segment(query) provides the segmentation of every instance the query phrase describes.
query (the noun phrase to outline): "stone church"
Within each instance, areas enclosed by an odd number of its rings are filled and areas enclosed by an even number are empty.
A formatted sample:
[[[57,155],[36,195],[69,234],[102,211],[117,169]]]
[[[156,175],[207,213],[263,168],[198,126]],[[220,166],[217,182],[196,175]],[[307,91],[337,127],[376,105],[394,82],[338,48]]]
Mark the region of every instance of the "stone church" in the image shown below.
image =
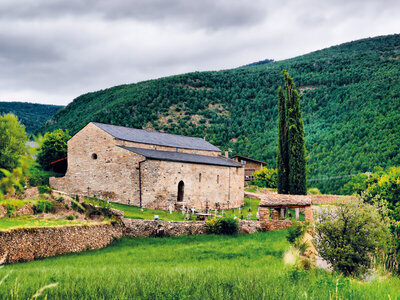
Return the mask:
[[[65,176],[58,178],[50,177],[50,184],[53,189],[69,193],[93,196],[119,203],[157,209],[167,209],[171,206],[182,206],[199,209],[214,208],[217,204],[221,207],[237,207],[243,204],[244,190],[244,170],[240,164],[221,155],[220,149],[201,138],[190,137],[92,122],[81,130],[68,141],[68,168]]]

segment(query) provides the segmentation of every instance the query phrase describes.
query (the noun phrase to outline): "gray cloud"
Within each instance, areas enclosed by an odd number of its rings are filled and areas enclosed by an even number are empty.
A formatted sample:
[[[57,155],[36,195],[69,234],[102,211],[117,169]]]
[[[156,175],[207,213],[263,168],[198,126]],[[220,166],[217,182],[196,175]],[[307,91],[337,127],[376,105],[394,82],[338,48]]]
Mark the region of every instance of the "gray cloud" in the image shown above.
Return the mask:
[[[215,0],[193,1],[186,0],[110,1],[101,0],[77,1],[46,0],[28,1],[2,0],[0,6],[0,101],[11,100],[66,104],[81,94],[113,86],[192,71],[213,70],[235,67],[266,58],[284,59],[355,39],[398,32],[400,28],[400,2],[390,0],[385,2],[369,0],[306,1],[284,0],[278,2],[264,1]]]
[[[18,1],[10,0],[0,3],[0,16],[3,18],[50,18],[70,16],[85,16],[90,15],[94,17],[99,17],[110,20],[117,20],[124,19],[153,22],[175,22],[179,23],[183,22],[191,26],[196,27],[207,28],[213,30],[229,27],[237,27],[256,24],[262,21],[267,12],[267,8],[260,0],[253,0],[250,5],[245,1],[215,0],[190,1],[186,0],[147,0],[137,1],[115,0],[111,1],[107,0],[88,0],[84,1],[78,0],[56,0]]]

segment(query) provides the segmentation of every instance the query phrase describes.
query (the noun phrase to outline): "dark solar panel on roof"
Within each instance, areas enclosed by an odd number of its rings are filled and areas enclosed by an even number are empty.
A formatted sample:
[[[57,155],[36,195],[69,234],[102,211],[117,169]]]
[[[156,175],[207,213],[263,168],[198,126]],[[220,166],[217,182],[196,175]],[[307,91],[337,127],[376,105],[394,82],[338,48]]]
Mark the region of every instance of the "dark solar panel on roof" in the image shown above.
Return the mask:
[[[201,138],[195,137],[191,137],[179,135],[157,132],[146,130],[112,125],[94,122],[92,123],[97,126],[114,137],[122,140],[141,143],[165,146],[198,150],[215,151],[222,151],[217,147]]]

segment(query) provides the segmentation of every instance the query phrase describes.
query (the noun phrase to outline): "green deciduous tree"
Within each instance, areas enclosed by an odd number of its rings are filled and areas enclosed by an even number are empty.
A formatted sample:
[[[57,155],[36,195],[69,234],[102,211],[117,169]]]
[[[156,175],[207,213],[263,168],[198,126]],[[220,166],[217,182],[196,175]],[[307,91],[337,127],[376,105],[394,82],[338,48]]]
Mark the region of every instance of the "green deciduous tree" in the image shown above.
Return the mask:
[[[315,224],[315,241],[318,252],[321,257],[331,264],[333,269],[347,276],[358,276],[364,274],[372,265],[372,261],[373,255],[385,250],[390,239],[389,229],[382,219],[378,209],[376,207],[358,200],[354,200],[348,204],[325,210],[318,215]]]
[[[17,167],[20,156],[26,154],[27,149],[26,142],[28,141],[24,126],[20,124],[16,116],[12,114],[6,114],[0,116],[0,168],[10,171]]]
[[[40,165],[44,168],[48,168],[49,164],[53,161],[67,156],[67,142],[70,138],[68,131],[63,131],[62,129],[58,129],[58,130],[48,133],[44,135],[42,143],[38,151],[37,160]]]
[[[278,90],[278,107],[279,111],[278,132],[279,132],[278,143],[277,167],[278,171],[278,193],[300,194],[303,195],[307,194],[306,171],[305,141],[304,134],[304,126],[300,109],[300,98],[293,81],[288,72],[284,70],[282,72],[284,76],[285,84],[286,98],[281,87]]]

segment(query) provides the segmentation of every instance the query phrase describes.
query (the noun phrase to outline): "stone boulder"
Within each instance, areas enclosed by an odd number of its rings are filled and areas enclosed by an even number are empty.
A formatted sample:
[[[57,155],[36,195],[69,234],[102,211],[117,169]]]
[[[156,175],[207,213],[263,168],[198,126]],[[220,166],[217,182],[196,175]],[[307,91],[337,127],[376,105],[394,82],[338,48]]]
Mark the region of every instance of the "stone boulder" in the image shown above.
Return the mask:
[[[3,218],[7,216],[7,208],[2,205],[0,205],[0,218]]]
[[[26,189],[24,193],[24,198],[27,199],[34,199],[38,197],[39,196],[39,192],[37,187],[31,187],[33,188]]]
[[[33,209],[33,205],[29,204],[26,204],[13,213],[12,213],[11,217],[13,217],[25,215],[33,215],[34,213]]]

